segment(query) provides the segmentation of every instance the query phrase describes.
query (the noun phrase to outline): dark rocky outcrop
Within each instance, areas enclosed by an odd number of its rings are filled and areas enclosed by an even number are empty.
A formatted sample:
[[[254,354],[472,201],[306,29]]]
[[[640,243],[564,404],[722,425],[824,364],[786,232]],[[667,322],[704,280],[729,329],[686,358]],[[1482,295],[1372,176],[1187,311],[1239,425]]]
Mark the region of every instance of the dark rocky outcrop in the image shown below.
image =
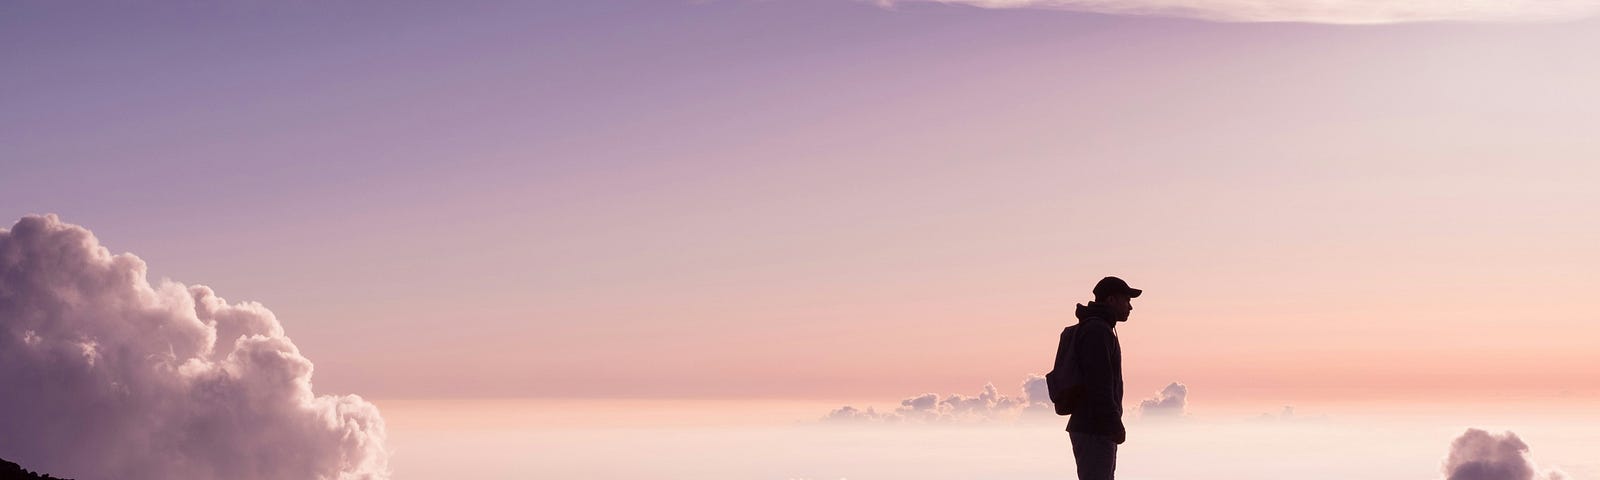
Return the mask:
[[[40,474],[25,469],[15,463],[0,458],[0,480],[71,480],[53,476],[46,474]]]

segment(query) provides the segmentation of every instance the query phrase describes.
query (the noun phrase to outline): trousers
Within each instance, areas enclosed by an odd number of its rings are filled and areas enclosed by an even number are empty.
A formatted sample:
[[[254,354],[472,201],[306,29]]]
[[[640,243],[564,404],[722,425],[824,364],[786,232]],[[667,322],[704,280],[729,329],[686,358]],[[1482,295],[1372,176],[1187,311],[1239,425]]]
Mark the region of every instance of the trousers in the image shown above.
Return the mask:
[[[1114,480],[1114,474],[1116,463],[1117,444],[1111,436],[1089,433],[1069,432],[1079,480]]]

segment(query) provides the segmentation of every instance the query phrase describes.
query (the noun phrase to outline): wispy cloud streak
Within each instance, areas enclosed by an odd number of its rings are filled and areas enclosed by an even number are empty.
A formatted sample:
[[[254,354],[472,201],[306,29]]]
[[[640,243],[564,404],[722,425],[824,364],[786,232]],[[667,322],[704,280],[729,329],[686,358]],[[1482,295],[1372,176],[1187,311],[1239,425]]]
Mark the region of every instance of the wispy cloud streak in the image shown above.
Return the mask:
[[[1224,22],[1290,22],[1332,24],[1380,24],[1422,22],[1545,22],[1581,19],[1600,13],[1600,0],[1429,0],[1407,1],[1377,0],[1027,0],[879,0],[878,4],[888,7],[903,4],[934,2],[994,9],[1046,9],[1107,14],[1179,17]]]

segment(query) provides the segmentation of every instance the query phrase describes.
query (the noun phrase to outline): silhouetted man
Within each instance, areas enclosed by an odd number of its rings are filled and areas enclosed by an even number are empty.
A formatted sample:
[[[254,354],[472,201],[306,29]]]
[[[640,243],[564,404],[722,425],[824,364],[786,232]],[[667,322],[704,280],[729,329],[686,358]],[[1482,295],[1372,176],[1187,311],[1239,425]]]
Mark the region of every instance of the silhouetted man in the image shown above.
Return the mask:
[[[1084,394],[1071,415],[1067,426],[1080,480],[1113,480],[1118,445],[1125,441],[1126,431],[1122,421],[1123,385],[1120,344],[1115,331],[1116,324],[1127,320],[1132,309],[1131,299],[1140,296],[1142,290],[1132,288],[1119,277],[1105,277],[1092,289],[1096,300],[1077,306],[1076,316],[1079,320],[1074,357],[1082,372]]]

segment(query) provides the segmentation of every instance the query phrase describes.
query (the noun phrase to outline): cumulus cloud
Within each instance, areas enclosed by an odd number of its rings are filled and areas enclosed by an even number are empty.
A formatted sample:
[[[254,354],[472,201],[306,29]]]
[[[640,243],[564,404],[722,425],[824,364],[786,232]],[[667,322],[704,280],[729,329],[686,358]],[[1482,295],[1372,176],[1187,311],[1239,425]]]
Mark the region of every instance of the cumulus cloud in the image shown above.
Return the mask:
[[[1495,435],[1481,429],[1468,429],[1465,433],[1453,441],[1450,452],[1443,465],[1443,470],[1448,480],[1563,480],[1567,477],[1559,471],[1550,470],[1540,474],[1528,455],[1529,447],[1517,435],[1508,431],[1501,435]]]
[[[1169,418],[1182,417],[1186,411],[1188,389],[1185,384],[1174,382],[1165,387],[1152,398],[1141,401],[1139,408],[1142,418]]]
[[[978,423],[1015,420],[1022,417],[1053,415],[1053,408],[1049,402],[1043,375],[1030,373],[1021,386],[1022,393],[1017,396],[1008,396],[1000,393],[992,383],[985,384],[981,392],[974,396],[959,394],[940,395],[935,393],[926,393],[906,398],[893,410],[879,411],[872,407],[861,409],[851,406],[844,406],[834,410],[821,419],[826,423],[886,423],[929,424]]]
[[[1414,22],[1533,22],[1570,20],[1590,17],[1600,11],[1600,3],[1592,0],[1503,0],[1481,1],[1455,0],[1278,0],[1270,1],[1248,0],[876,0],[879,5],[891,6],[903,3],[933,2],[996,9],[1048,9],[1118,15],[1142,15],[1190,18],[1226,22],[1293,22],[1339,24],[1380,24]]]
[[[296,349],[271,311],[256,303],[229,303],[204,286],[165,281],[153,286],[146,278],[146,264],[133,254],[111,255],[88,230],[48,215],[24,217],[8,230],[0,230],[0,392],[0,456],[61,476],[81,478],[158,479],[302,479],[379,480],[389,478],[385,425],[376,406],[356,396],[315,395],[311,383],[313,364]]]

